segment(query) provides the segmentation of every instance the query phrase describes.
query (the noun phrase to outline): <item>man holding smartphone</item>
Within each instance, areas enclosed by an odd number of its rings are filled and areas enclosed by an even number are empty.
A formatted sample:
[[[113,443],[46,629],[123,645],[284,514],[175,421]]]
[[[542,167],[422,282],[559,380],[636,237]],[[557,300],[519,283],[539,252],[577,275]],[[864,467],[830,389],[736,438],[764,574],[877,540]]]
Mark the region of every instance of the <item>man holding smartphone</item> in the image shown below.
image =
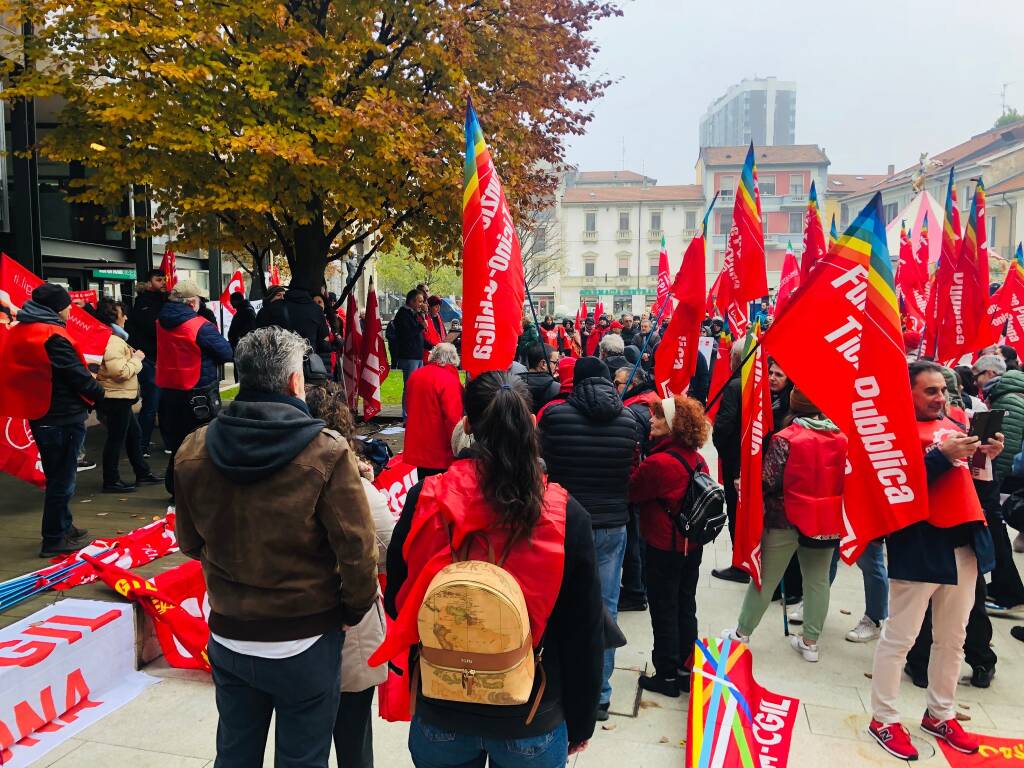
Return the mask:
[[[984,444],[946,416],[946,383],[941,366],[929,361],[915,361],[908,370],[928,480],[929,518],[888,535],[887,540],[890,583],[890,615],[875,651],[872,678],[870,733],[885,750],[902,759],[913,760],[919,756],[896,708],[904,663],[921,627],[928,605],[932,606],[934,626],[925,713],[920,728],[967,755],[978,751],[978,738],[964,731],[956,719],[955,698],[969,613],[974,603],[978,573],[990,571],[993,565],[992,543],[967,462],[979,449],[991,459],[1003,452],[1003,434],[994,435]]]

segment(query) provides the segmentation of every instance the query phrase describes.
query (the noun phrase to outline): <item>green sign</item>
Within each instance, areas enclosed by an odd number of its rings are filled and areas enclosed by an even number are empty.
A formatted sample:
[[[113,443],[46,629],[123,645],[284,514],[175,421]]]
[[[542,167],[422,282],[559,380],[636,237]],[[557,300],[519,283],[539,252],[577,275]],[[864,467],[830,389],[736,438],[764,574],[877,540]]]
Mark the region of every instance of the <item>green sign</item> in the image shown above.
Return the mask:
[[[111,268],[100,270],[93,270],[92,275],[96,278],[100,278],[120,280],[134,280],[136,277],[136,270],[133,268],[124,269],[118,268]]]
[[[618,295],[656,295],[656,288],[600,288],[596,289],[588,288],[584,288],[580,290],[580,296],[595,296]]]

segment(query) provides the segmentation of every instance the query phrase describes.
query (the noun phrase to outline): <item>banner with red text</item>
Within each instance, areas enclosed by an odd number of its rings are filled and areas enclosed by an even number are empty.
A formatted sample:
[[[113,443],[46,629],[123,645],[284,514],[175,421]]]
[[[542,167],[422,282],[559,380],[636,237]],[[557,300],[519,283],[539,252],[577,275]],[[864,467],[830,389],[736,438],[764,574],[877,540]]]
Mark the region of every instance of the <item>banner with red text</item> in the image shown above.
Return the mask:
[[[210,671],[205,653],[209,637],[208,623],[210,612],[210,604],[200,561],[191,560],[151,578],[153,585],[172,602],[177,604],[192,620],[188,624],[197,628],[187,630],[184,637],[176,621],[155,621],[154,626],[161,649],[171,667]],[[196,656],[197,647],[203,652]]]
[[[159,680],[135,670],[135,623],[131,606],[126,603],[68,599],[46,607],[32,615],[0,630],[0,763],[6,768],[23,768],[38,761],[51,750],[133,699],[144,689]]]
[[[487,371],[508,369],[513,360],[522,325],[525,280],[519,241],[501,182],[486,144],[481,126],[471,101],[467,105],[465,129],[466,146],[463,203],[463,324],[462,363],[465,370],[474,376]]]
[[[970,755],[964,754],[952,748],[943,740],[937,739],[943,755],[951,768],[1020,768],[1024,763],[1024,738],[1005,738],[980,734],[974,734],[980,739],[980,746],[978,752]]]
[[[898,306],[886,241],[880,194],[876,194],[797,292],[785,314],[778,318],[764,337],[764,345],[797,387],[849,437],[849,466],[844,489],[844,514],[846,529],[840,547],[842,558],[852,564],[869,542],[927,517],[927,483],[907,371]]]
[[[688,713],[685,768],[724,768],[783,767],[787,765],[793,732],[799,712],[799,700],[770,691],[756,683],[752,671],[752,654],[745,644],[726,639],[698,639],[695,644]]]
[[[741,370],[741,437],[740,448],[741,464],[733,552],[733,565],[748,573],[757,587],[761,588],[761,553],[764,511],[762,480],[763,457],[772,428],[771,392],[769,388],[767,355],[760,341],[760,324],[756,321],[747,337],[744,352],[745,361]]]
[[[416,467],[405,462],[402,453],[398,453],[389,462],[387,466],[375,479],[373,484],[387,499],[389,508],[397,520],[403,509],[408,492],[418,481],[418,472]]]

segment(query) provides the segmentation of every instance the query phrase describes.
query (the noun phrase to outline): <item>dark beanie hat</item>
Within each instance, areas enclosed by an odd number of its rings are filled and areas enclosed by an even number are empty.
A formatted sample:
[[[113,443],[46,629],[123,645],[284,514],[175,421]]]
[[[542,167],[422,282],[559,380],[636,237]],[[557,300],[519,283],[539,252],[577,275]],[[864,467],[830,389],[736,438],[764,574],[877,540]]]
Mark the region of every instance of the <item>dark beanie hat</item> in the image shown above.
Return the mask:
[[[31,297],[32,301],[59,313],[71,304],[71,299],[69,294],[62,286],[54,284],[44,283],[35,288],[32,292]]]
[[[629,363],[634,365],[641,359],[641,353],[639,348],[634,345],[628,345],[624,347],[623,355],[629,362]]]
[[[595,357],[583,357],[578,359],[575,365],[573,378],[575,382],[580,382],[585,379],[599,377],[611,381],[612,379],[609,369],[603,361]]]

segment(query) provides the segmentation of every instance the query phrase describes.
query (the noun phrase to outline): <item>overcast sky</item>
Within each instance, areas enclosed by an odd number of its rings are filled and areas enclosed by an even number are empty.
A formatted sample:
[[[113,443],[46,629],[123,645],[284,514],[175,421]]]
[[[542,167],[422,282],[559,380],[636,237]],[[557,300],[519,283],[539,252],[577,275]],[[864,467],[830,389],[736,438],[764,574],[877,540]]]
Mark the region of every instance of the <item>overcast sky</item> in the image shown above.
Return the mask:
[[[916,163],[920,151],[937,153],[990,127],[1001,111],[1001,85],[1008,81],[1007,103],[1024,113],[1024,0],[631,0],[619,0],[624,16],[600,23],[593,34],[601,47],[593,71],[618,80],[594,106],[588,133],[569,142],[567,158],[584,170],[614,170],[623,167],[623,139],[625,143],[625,167],[657,178],[660,183],[692,183],[698,147],[698,123],[711,101],[745,77],[774,76],[797,83],[796,141],[825,148],[832,173],[883,173],[890,162],[899,169]]]

